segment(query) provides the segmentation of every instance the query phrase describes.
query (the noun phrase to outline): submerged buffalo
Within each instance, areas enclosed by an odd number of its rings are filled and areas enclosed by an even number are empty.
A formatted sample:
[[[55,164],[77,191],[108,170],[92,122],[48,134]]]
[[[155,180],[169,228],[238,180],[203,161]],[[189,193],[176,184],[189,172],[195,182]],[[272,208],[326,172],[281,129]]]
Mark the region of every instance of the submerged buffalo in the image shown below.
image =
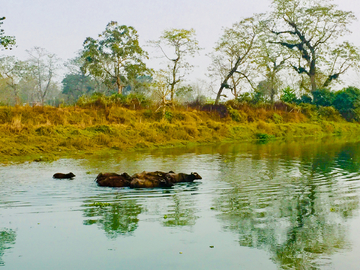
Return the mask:
[[[76,176],[71,172],[66,174],[62,173],[55,173],[53,176],[53,178],[58,179],[70,179]]]
[[[132,179],[127,173],[120,174],[112,173],[101,173],[97,176],[96,181],[99,186],[118,187],[126,187],[130,186],[130,183]]]
[[[170,178],[173,183],[186,182],[192,182],[196,179],[202,179],[202,178],[198,173],[194,172],[190,173],[192,174],[178,173],[171,172],[169,173],[168,174]]]
[[[171,180],[171,176],[170,178],[169,173],[161,172],[162,171],[148,172],[144,171],[144,172],[132,175],[132,180],[130,183],[130,187],[133,188],[144,188],[165,187],[169,187],[173,186],[173,182]]]
[[[121,174],[111,173],[101,173],[97,176],[96,181],[99,186],[119,187],[142,188],[170,187],[177,183],[184,182],[192,182],[196,179],[203,179],[199,174],[195,172],[190,174],[180,173],[174,173],[173,171],[167,172],[169,173],[159,171],[151,172],[145,172],[135,174],[130,176],[126,173]]]

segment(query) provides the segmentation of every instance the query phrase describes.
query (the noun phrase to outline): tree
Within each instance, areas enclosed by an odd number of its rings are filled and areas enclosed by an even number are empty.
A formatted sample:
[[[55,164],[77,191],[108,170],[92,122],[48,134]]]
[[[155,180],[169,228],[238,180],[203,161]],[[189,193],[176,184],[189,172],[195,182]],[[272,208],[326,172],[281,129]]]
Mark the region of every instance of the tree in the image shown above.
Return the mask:
[[[81,67],[84,65],[84,61],[80,54],[74,58],[67,61],[64,65],[68,69],[68,73],[67,73],[62,81],[63,88],[62,89],[62,94],[66,96],[68,102],[75,102],[81,95],[91,94],[95,92],[100,93],[104,93],[108,92],[108,88],[98,80],[89,75],[85,74]]]
[[[90,37],[86,38],[83,45],[82,58],[85,61],[82,67],[83,71],[90,74],[99,80],[111,89],[116,89],[119,94],[121,94],[124,87],[128,84],[130,80],[141,76],[150,74],[150,70],[147,69],[143,59],[148,58],[146,52],[141,48],[139,44],[137,31],[133,27],[123,25],[119,26],[117,22],[111,21],[106,27],[105,31],[100,35],[98,40]]]
[[[193,29],[188,30],[184,29],[172,29],[168,30],[165,30],[159,40],[155,41],[151,41],[151,43],[159,47],[166,58],[169,62],[166,68],[169,70],[167,82],[170,88],[170,98],[172,103],[176,92],[180,89],[179,85],[183,82],[185,77],[188,73],[193,67],[186,59],[187,55],[188,56],[194,57],[196,53],[198,53],[201,48],[198,46],[198,42],[196,38],[195,30]],[[173,51],[171,55],[165,52],[164,45],[170,47]]]
[[[221,67],[221,84],[216,96],[215,104],[218,105],[223,89],[234,89],[239,82],[239,80],[245,80],[254,88],[253,84],[249,77],[253,58],[251,58],[258,45],[258,37],[261,31],[261,28],[259,22],[262,15],[256,15],[234,24],[231,28],[226,28],[215,49],[217,57],[213,58],[213,64],[217,65]],[[229,84],[229,79],[234,84],[232,85]],[[237,91],[234,95],[238,95]]]
[[[325,87],[351,67],[358,66],[359,60],[359,53],[357,48],[348,42],[336,45],[336,41],[345,34],[350,32],[348,26],[355,18],[354,14],[350,12],[339,10],[336,5],[331,4],[332,0],[273,0],[274,11],[272,15],[275,23],[272,29],[269,29],[273,35],[272,43],[280,45],[287,49],[293,56],[292,67],[298,74],[308,76],[310,80],[311,91],[315,91],[320,85],[320,88]],[[326,74],[325,79],[321,79],[321,74]]]
[[[68,97],[68,101],[74,102],[81,96],[85,94],[93,93],[95,91],[96,83],[92,80],[90,76],[87,76],[83,74],[66,74],[63,80],[62,81],[63,88],[62,93]]]
[[[14,56],[4,57],[0,58],[0,75],[5,81],[7,86],[11,91],[13,95],[16,106],[20,103],[20,98],[19,94],[20,90],[20,82],[26,79],[29,74],[29,67],[26,62],[17,60]]]
[[[226,59],[225,60],[223,55],[215,53],[210,53],[209,55],[211,59],[211,64],[208,68],[209,73],[208,76],[216,81],[220,78],[222,82],[227,75],[228,75],[229,71],[229,66],[232,66],[232,60],[228,61]],[[235,98],[238,98],[240,94],[240,90],[239,87],[242,80],[241,74],[235,73],[229,78],[230,83],[225,86],[224,88],[229,89],[232,91],[231,92]]]
[[[274,46],[274,44],[269,43],[269,34],[266,30],[273,21],[268,18],[260,22],[264,30],[260,32],[259,41],[259,46],[255,53],[253,57],[257,65],[257,70],[261,71],[261,72],[265,78],[264,80],[259,82],[257,89],[270,98],[270,102],[273,103],[276,95],[278,94],[278,89],[281,87],[282,81],[279,74],[283,69],[288,68],[287,62],[290,58],[290,56],[284,48],[278,46]]]
[[[55,88],[56,88],[55,84],[54,79],[56,75],[56,72],[59,68],[58,63],[59,59],[53,54],[48,52],[43,48],[38,47],[34,47],[33,49],[27,51],[30,56],[29,62],[30,66],[30,73],[33,79],[36,84],[34,90],[39,101],[43,106],[46,99],[50,92]]]
[[[169,77],[167,71],[163,70],[158,70],[160,71],[155,72],[155,79],[153,83],[154,88],[153,93],[154,98],[158,100],[160,100],[160,104],[157,110],[161,108],[162,106],[163,110],[163,113],[165,113],[166,107],[170,102],[166,99],[171,93],[171,89],[168,80]]]
[[[6,18],[4,17],[0,17],[0,48],[10,49],[11,50],[13,45],[14,47],[16,43],[15,38],[16,37],[10,36],[6,36],[3,29],[1,29],[3,22]]]

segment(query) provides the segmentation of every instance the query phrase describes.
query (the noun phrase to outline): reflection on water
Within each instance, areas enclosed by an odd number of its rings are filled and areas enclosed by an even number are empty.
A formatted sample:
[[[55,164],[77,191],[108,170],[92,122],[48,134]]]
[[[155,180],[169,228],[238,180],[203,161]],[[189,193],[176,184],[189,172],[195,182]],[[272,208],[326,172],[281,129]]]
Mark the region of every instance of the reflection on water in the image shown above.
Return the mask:
[[[171,203],[168,205],[164,215],[163,226],[173,227],[174,226],[189,226],[194,225],[198,217],[195,215],[196,211],[192,198],[189,196],[186,197],[176,194],[171,197]]]
[[[13,230],[9,229],[4,230],[0,231],[0,266],[4,266],[4,262],[2,258],[6,250],[10,249],[15,244],[16,234]]]
[[[360,156],[359,145],[348,145],[329,147],[324,150],[321,145],[314,149],[297,149],[301,154],[277,157],[280,153],[270,151],[266,152],[260,151],[248,158],[241,157],[236,154],[222,156],[223,163],[220,167],[222,179],[231,185],[231,189],[223,192],[215,201],[215,206],[221,213],[217,216],[224,224],[224,229],[237,233],[240,246],[260,248],[268,251],[275,262],[284,269],[314,269],[332,263],[329,256],[350,246],[347,236],[346,219],[358,213],[359,203],[359,164]]]
[[[109,196],[107,194],[104,196],[98,196],[85,201],[84,215],[87,219],[82,223],[85,225],[89,225],[96,224],[105,231],[107,236],[111,238],[115,238],[119,235],[131,234],[138,226],[139,221],[138,216],[141,212],[143,208],[132,199],[128,199],[122,200],[121,195]],[[106,198],[106,201],[103,200]]]
[[[0,167],[0,173],[4,176],[0,181],[0,227],[7,228],[0,232],[0,266],[6,269],[49,269],[80,268],[95,269],[125,265],[127,269],[306,269],[324,269],[350,261],[335,255],[360,253],[360,243],[354,242],[355,231],[349,227],[359,227],[360,143],[347,143],[335,138],[328,138],[318,142],[307,140],[295,142],[274,142],[263,145],[249,144],[227,144],[178,149],[167,149],[128,153],[125,157],[115,152],[99,157],[94,157],[84,160],[61,160],[51,163],[33,163]],[[139,189],[98,187],[93,180],[98,172],[127,172],[131,174],[143,171],[157,170],[183,172],[197,171],[203,178],[200,182],[179,184],[167,189]],[[74,181],[60,181],[50,178],[55,171],[71,171],[78,175]],[[358,263],[350,260],[352,265],[346,269],[357,269]],[[67,256],[66,264],[57,254]],[[43,258],[49,258],[47,264]],[[38,248],[29,249],[33,245]]]

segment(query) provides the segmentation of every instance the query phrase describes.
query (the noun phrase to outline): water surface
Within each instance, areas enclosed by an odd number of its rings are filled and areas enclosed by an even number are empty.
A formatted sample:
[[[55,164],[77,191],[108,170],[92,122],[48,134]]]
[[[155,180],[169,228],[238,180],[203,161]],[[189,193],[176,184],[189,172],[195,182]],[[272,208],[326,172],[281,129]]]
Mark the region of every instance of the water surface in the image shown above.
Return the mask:
[[[318,142],[308,140],[297,142],[273,142],[265,145],[253,144],[230,144],[189,148],[156,150],[133,153],[119,153],[79,160],[63,159],[50,163],[26,163],[0,167],[0,269],[269,269],[359,269],[360,237],[359,199],[360,193],[360,143],[350,143],[333,139],[325,139]],[[192,183],[180,184],[168,189],[138,189],[98,187],[94,181],[99,172],[137,173],[145,170],[152,171],[198,172],[204,179]],[[52,180],[54,172],[71,172],[77,174],[74,180]]]

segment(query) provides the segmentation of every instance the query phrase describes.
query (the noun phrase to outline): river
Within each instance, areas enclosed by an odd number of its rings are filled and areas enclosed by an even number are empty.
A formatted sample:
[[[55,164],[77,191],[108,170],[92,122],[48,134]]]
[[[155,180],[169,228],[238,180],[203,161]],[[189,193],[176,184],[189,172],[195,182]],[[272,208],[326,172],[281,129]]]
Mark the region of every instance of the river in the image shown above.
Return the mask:
[[[61,159],[50,163],[36,162],[0,166],[0,269],[63,269],[281,269],[359,269],[360,237],[359,199],[360,195],[360,143],[346,141],[335,138],[326,138],[320,141],[310,139],[262,144],[239,143],[122,153],[118,152],[100,156],[91,156],[87,159]],[[137,189],[98,187],[94,181],[99,172],[135,173],[145,171],[198,172],[203,178],[193,183],[179,184],[169,189]],[[51,177],[56,172],[71,172],[77,176],[72,180],[56,180]]]

